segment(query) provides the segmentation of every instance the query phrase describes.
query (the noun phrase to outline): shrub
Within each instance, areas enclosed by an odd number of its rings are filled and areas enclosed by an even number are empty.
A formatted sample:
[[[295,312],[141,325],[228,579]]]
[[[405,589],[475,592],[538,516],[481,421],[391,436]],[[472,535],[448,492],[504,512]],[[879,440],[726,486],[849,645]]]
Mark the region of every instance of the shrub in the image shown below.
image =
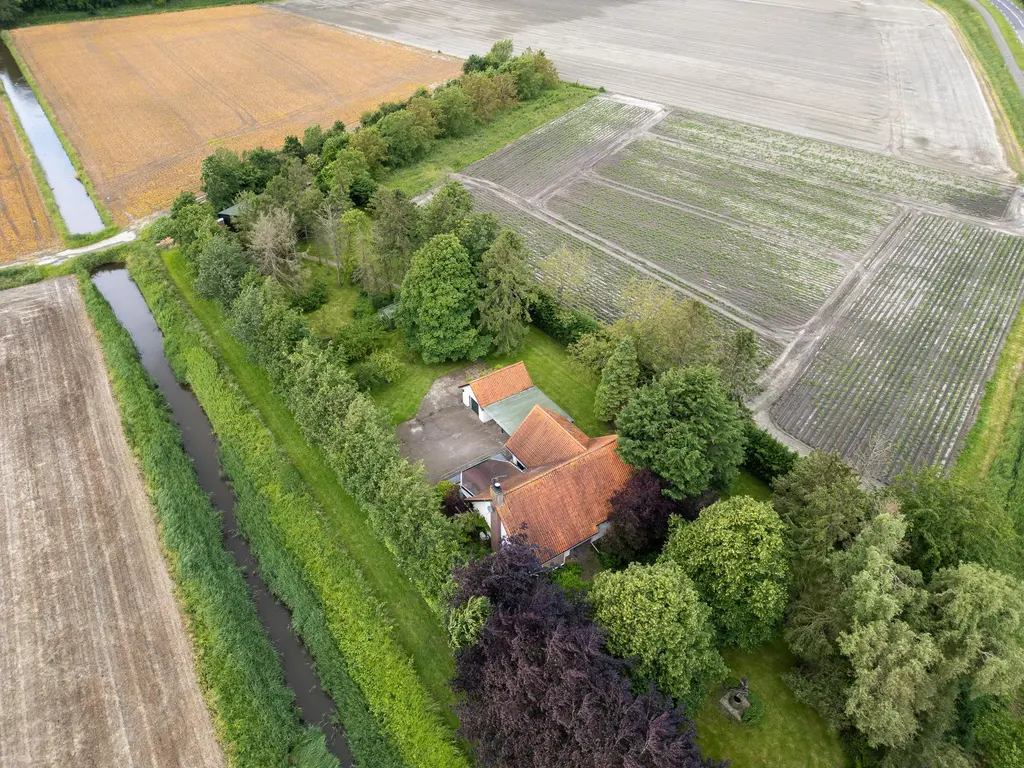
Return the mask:
[[[326,282],[320,278],[315,278],[304,292],[296,297],[295,304],[298,309],[305,314],[313,312],[325,305],[328,300],[328,287]]]
[[[750,691],[748,695],[749,707],[742,715],[742,722],[747,725],[755,725],[761,721],[765,712],[765,704],[763,698],[756,692]]]
[[[195,283],[196,293],[203,298],[216,300],[227,306],[236,298],[241,288],[242,279],[251,266],[238,239],[222,231],[206,241],[199,252]]]
[[[538,289],[534,301],[530,309],[530,314],[535,325],[564,346],[572,344],[586,334],[598,332],[601,328],[599,322],[591,316],[578,310],[566,308],[560,305],[555,297],[544,289]]]
[[[383,344],[385,337],[385,330],[383,324],[370,305],[370,313],[350,324],[341,327],[335,335],[339,355],[342,362],[350,363],[366,358],[379,348]]]
[[[374,352],[364,361],[354,366],[352,371],[356,381],[360,388],[370,390],[378,388],[398,381],[403,375],[405,368],[404,364],[391,352],[383,350],[379,350]]]
[[[751,419],[745,423],[745,432],[747,441],[744,468],[769,484],[778,477],[788,474],[793,468],[799,456],[769,433],[756,425]]]

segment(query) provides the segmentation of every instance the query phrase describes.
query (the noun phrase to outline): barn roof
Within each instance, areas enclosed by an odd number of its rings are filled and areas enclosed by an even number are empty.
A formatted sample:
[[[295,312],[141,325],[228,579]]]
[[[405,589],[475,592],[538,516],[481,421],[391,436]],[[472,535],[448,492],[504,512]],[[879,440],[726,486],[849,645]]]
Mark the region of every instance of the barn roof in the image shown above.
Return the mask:
[[[533,387],[533,383],[523,362],[519,362],[512,365],[501,368],[471,381],[467,385],[471,387],[473,394],[480,406],[485,408],[499,401]]]

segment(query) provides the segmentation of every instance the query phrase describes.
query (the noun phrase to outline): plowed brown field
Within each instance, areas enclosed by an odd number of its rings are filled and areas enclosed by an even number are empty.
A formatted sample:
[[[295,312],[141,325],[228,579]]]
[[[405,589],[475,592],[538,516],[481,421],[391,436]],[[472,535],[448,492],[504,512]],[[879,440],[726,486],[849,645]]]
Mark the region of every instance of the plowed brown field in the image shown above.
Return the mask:
[[[0,765],[9,768],[45,766],[146,766],[150,768],[218,768],[224,763],[193,669],[190,647],[161,553],[154,514],[121,428],[120,415],[108,383],[105,363],[75,282],[71,277],[0,292],[0,705]]]
[[[0,103],[0,264],[19,256],[34,252],[55,244],[57,239],[31,168],[30,161],[18,139],[7,104]]]
[[[439,83],[461,71],[457,59],[346,31],[269,8],[241,6],[28,28],[13,31],[16,44],[71,142],[75,145],[97,190],[120,222],[166,208],[180,189],[198,189],[201,160],[220,144],[236,149],[279,146],[288,134],[300,135],[309,124],[321,123],[326,130],[338,118],[349,124],[382,101],[406,98],[417,86]]]

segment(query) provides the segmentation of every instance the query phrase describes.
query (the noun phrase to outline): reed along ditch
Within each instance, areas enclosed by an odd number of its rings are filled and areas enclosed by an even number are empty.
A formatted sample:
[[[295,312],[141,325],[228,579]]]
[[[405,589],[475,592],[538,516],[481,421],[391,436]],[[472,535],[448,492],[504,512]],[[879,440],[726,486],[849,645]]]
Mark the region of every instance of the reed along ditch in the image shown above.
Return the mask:
[[[353,762],[343,729],[334,723],[335,705],[325,692],[314,670],[311,656],[290,628],[290,612],[272,594],[259,574],[256,561],[248,544],[238,531],[234,511],[235,498],[231,486],[221,477],[217,443],[206,415],[192,393],[178,382],[163,352],[163,337],[141,293],[124,268],[99,270],[91,278],[135,343],[143,365],[170,406],[172,417],[180,430],[185,451],[192,458],[200,485],[221,513],[224,544],[232,554],[250,589],[260,621],[267,632],[282,664],[286,683],[293,692],[304,723],[317,725],[324,731],[328,748],[344,766],[351,766]]]
[[[11,101],[15,114],[26,134],[52,191],[55,202],[70,234],[91,234],[104,229],[104,224],[84,185],[79,178],[71,161],[40,103],[5,42],[0,41],[0,85]]]

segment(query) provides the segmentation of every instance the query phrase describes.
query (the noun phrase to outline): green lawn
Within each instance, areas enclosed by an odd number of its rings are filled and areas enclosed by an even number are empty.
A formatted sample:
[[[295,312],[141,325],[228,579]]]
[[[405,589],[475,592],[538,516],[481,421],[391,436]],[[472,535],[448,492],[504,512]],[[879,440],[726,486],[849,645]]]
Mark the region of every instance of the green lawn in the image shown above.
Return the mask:
[[[211,338],[245,394],[271,430],[325,512],[332,527],[358,565],[380,601],[389,608],[396,639],[410,656],[420,677],[451,725],[456,726],[455,716],[449,711],[455,696],[447,684],[453,672],[453,661],[447,637],[436,616],[422,599],[412,584],[399,570],[390,552],[374,534],[360,508],[343,490],[322,453],[306,441],[285,405],[273,392],[265,372],[248,360],[244,349],[227,330],[222,309],[215,302],[202,300],[192,292],[188,265],[175,249],[164,254],[164,261],[176,286]]]
[[[728,496],[744,495],[752,497],[760,501],[767,501],[771,499],[772,492],[770,486],[762,480],[745,470],[741,470],[740,475],[734,483],[731,488]]]
[[[561,81],[557,87],[544,93],[535,100],[522,103],[497,115],[493,121],[466,137],[440,141],[424,159],[412,165],[389,174],[382,180],[386,185],[400,189],[411,197],[424,192],[439,182],[449,173],[458,171],[500,149],[515,139],[564,113],[581,105],[596,93],[594,89]]]
[[[696,722],[702,754],[721,759],[731,759],[733,768],[840,768],[847,765],[837,736],[829,731],[824,720],[810,708],[797,701],[783,681],[781,676],[793,665],[793,659],[782,638],[751,653],[729,650],[722,654],[734,677],[747,677],[752,690],[763,697],[766,707],[762,721],[750,727],[727,719],[720,713],[711,697],[701,706]]]

